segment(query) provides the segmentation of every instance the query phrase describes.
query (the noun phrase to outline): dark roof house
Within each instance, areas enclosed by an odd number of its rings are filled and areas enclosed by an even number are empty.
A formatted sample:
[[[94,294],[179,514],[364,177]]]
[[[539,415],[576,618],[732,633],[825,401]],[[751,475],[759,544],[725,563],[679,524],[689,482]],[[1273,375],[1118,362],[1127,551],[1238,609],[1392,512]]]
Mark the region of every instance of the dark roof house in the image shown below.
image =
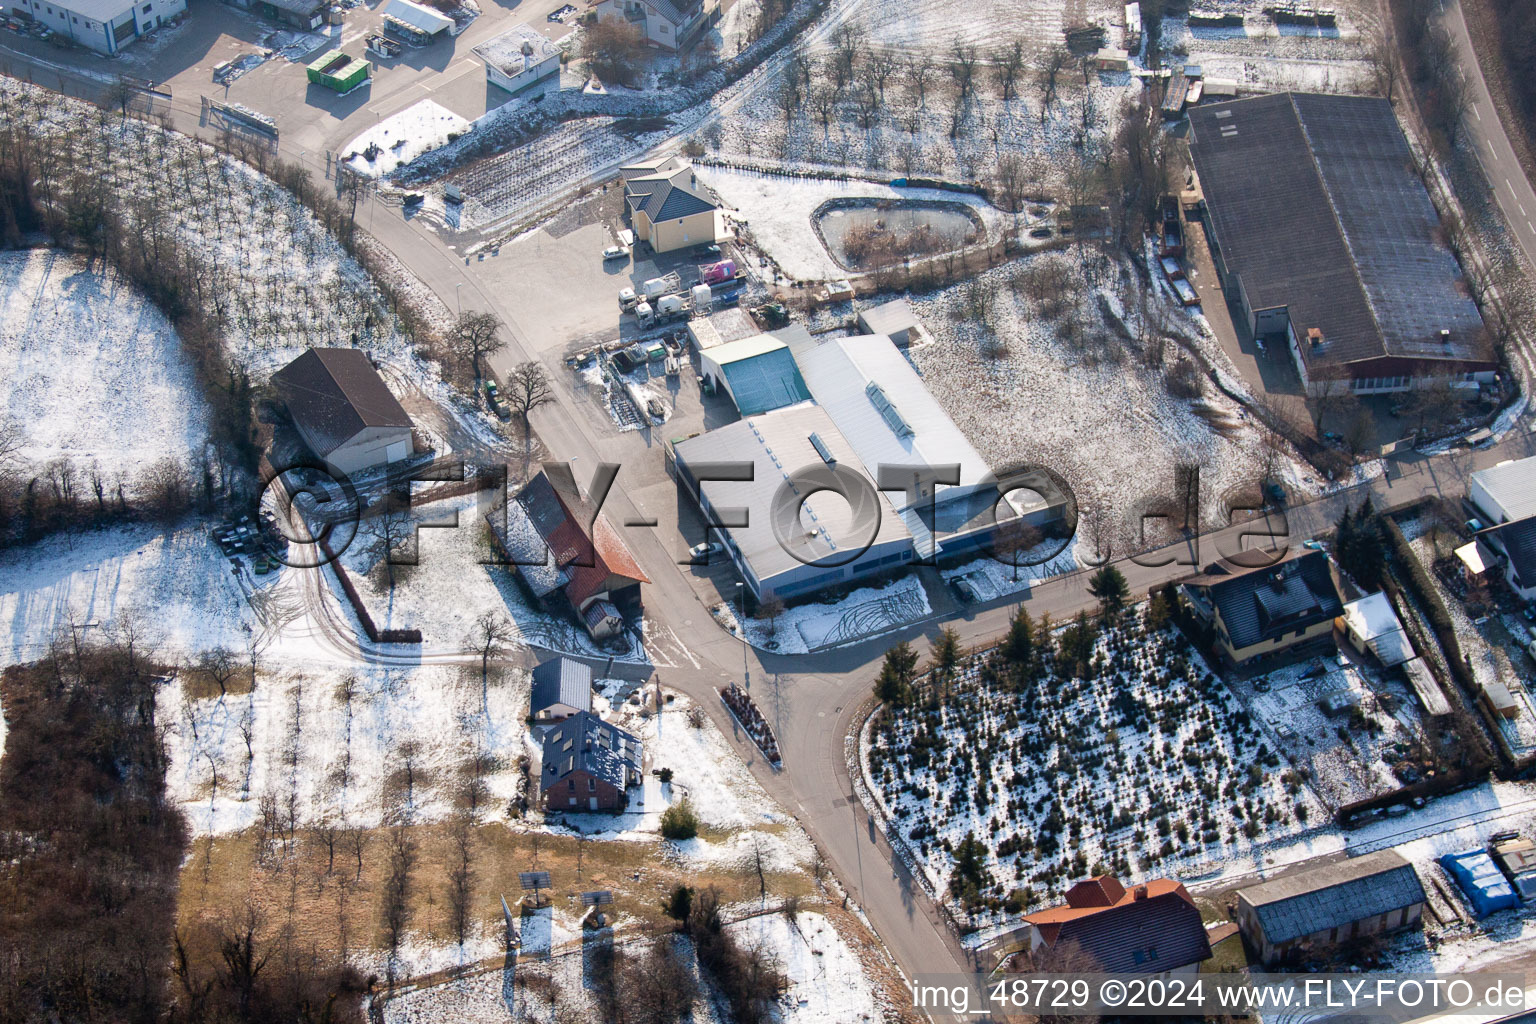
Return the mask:
[[[1179,588],[1198,615],[1214,629],[1219,644],[1231,662],[1241,662],[1258,655],[1272,653],[1331,633],[1333,621],[1342,609],[1325,552],[1308,549],[1294,549],[1273,565],[1249,568],[1221,561],[1182,582]]]
[[[1173,879],[1156,879],[1127,890],[1115,877],[1106,875],[1076,883],[1066,896],[1067,904],[1023,916],[1031,931],[1032,950],[1072,951],[1069,955],[1083,957],[1091,963],[1062,965],[1062,969],[1114,973],[1162,973],[1191,968],[1212,955],[1202,916],[1183,884]]]
[[[1395,851],[1385,850],[1373,854],[1337,861],[1309,871],[1288,875],[1241,890],[1238,894],[1238,920],[1244,934],[1264,962],[1272,962],[1293,948],[1330,945],[1356,937],[1413,925],[1419,921],[1425,899],[1424,889],[1412,865]]]
[[[411,455],[411,419],[383,381],[365,353],[357,349],[309,349],[273,375],[272,382],[304,440],[319,458],[346,472],[403,459]]]
[[[503,553],[509,557],[535,596],[546,600],[559,593],[596,638],[610,636],[615,620],[623,610],[639,610],[641,584],[650,582],[617,532],[581,493],[568,467],[558,467],[552,472],[542,471],[533,477],[506,507],[504,516],[493,513],[487,515]],[[601,616],[589,615],[595,603],[607,604]]]
[[[642,782],[642,748],[638,738],[624,730],[605,722],[590,712],[581,711],[549,729],[543,738],[540,789],[547,809],[621,810],[624,806],[626,789]]]
[[[592,708],[591,697],[592,673],[588,665],[570,658],[558,657],[538,665],[532,672],[531,714],[538,720],[559,720],[581,711],[590,712]]]
[[[1330,389],[1330,380],[1357,391],[1402,390],[1431,375],[1461,380],[1465,374],[1491,373],[1497,365],[1479,313],[1469,296],[1456,258],[1443,240],[1438,216],[1414,168],[1413,157],[1389,103],[1383,99],[1330,95],[1276,94],[1196,107],[1190,114],[1191,150],[1207,207],[1213,254],[1227,294],[1237,297],[1255,335],[1291,331],[1297,367],[1312,394]]]

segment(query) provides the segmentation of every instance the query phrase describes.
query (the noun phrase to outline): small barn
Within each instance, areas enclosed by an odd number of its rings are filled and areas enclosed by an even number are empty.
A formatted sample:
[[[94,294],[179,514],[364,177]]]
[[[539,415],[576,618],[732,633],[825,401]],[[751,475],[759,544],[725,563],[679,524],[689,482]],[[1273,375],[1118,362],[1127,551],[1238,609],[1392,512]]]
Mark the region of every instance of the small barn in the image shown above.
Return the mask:
[[[906,346],[917,340],[920,331],[918,319],[906,299],[897,299],[859,311],[857,318],[860,332],[867,335],[885,335],[899,346]]]
[[[363,351],[355,349],[310,349],[273,375],[273,386],[284,403],[300,436],[319,459],[335,471],[348,476],[401,461],[413,454],[412,422]]]
[[[543,738],[540,783],[541,804],[546,811],[623,811],[627,804],[627,790],[642,783],[642,747],[639,738],[582,710],[548,730]]]
[[[1352,646],[1360,653],[1373,655],[1384,667],[1391,667],[1402,664],[1415,656],[1413,648],[1386,594],[1379,592],[1345,604],[1341,621],[1344,633]]]
[[[1243,935],[1262,963],[1272,964],[1309,950],[1327,947],[1358,937],[1420,926],[1426,897],[1413,865],[1393,850],[1385,850],[1275,879],[1238,891],[1237,920]]]
[[[592,674],[588,665],[570,658],[558,657],[539,665],[533,670],[530,715],[536,722],[560,722],[580,712],[592,712],[591,694]]]

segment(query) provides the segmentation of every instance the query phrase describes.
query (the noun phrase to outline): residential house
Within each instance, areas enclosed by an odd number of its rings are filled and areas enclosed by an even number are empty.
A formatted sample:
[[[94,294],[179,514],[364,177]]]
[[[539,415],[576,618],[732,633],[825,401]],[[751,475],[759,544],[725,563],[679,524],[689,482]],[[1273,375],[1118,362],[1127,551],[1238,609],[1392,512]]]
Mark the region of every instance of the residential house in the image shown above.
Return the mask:
[[[642,606],[641,585],[650,582],[613,526],[580,492],[568,467],[560,466],[536,474],[505,507],[486,514],[501,554],[511,562],[520,579],[542,603],[567,606],[593,638],[608,639],[622,630],[626,615],[637,616]]]
[[[540,775],[540,800],[545,811],[623,811],[627,804],[627,790],[642,783],[642,747],[638,738],[624,730],[607,723],[588,711],[580,711],[548,730],[542,740],[542,765]]]
[[[1420,926],[1425,902],[1424,889],[1412,865],[1394,850],[1336,861],[1311,870],[1285,876],[1238,891],[1237,922],[1250,947],[1266,965],[1312,950],[1366,936]]]
[[[591,712],[592,673],[589,666],[572,658],[557,657],[535,667],[531,675],[532,679],[530,715],[537,723],[562,721],[580,712]]]
[[[1077,883],[1067,893],[1066,904],[1023,916],[1031,952],[1050,964],[1052,952],[1061,960],[1056,968],[1064,971],[1168,975],[1194,974],[1212,952],[1201,915],[1184,885],[1173,879],[1158,879],[1126,889],[1114,876],[1104,875]]]
[[[1524,600],[1536,600],[1536,456],[1506,462],[1472,473],[1467,498],[1484,527],[1476,535],[1475,542],[1482,551],[1462,555],[1463,562],[1475,573],[1477,564],[1493,563],[1500,566],[1511,589]]]
[[[670,51],[682,50],[692,45],[703,31],[720,20],[721,12],[718,0],[599,0],[589,5],[589,18],[596,21],[617,17],[638,27],[646,44],[652,47]]]
[[[186,13],[186,0],[16,0],[11,5],[14,9],[29,13],[35,21],[66,38],[103,54],[112,54],[168,21]]]
[[[313,453],[334,471],[348,476],[405,460],[413,454],[412,422],[363,351],[356,349],[309,349],[280,370],[271,378],[276,392],[287,407],[298,432]]]
[[[1334,621],[1342,609],[1325,552],[1309,549],[1293,549],[1272,565],[1250,568],[1224,561],[1212,564],[1202,572],[1181,582],[1178,589],[1198,619],[1213,631],[1217,649],[1231,664],[1240,664],[1258,656],[1271,655],[1303,645],[1330,643]]]
[[[638,240],[650,244],[654,252],[661,253],[692,246],[717,242],[726,236],[719,205],[698,179],[690,163],[675,157],[623,167],[620,172],[624,183],[627,214]]]

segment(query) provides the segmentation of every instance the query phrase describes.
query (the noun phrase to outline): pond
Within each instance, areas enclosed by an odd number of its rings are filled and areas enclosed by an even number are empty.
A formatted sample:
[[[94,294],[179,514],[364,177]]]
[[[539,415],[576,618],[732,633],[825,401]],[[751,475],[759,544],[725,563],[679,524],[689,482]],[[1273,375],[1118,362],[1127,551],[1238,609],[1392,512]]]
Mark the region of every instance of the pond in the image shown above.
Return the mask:
[[[814,226],[825,247],[840,266],[853,271],[892,265],[909,258],[918,258],[951,252],[981,239],[984,234],[979,216],[965,204],[939,201],[893,200],[836,200],[824,204],[812,214]]]

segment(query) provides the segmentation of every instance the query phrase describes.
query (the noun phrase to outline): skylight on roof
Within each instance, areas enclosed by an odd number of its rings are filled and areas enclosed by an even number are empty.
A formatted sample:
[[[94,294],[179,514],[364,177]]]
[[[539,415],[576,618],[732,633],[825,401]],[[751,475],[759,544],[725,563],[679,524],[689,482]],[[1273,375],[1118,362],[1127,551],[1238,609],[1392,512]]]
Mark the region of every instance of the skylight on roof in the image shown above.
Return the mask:
[[[889,428],[899,437],[913,436],[915,432],[886,394],[879,382],[871,381],[865,387],[866,394],[880,413]]]

